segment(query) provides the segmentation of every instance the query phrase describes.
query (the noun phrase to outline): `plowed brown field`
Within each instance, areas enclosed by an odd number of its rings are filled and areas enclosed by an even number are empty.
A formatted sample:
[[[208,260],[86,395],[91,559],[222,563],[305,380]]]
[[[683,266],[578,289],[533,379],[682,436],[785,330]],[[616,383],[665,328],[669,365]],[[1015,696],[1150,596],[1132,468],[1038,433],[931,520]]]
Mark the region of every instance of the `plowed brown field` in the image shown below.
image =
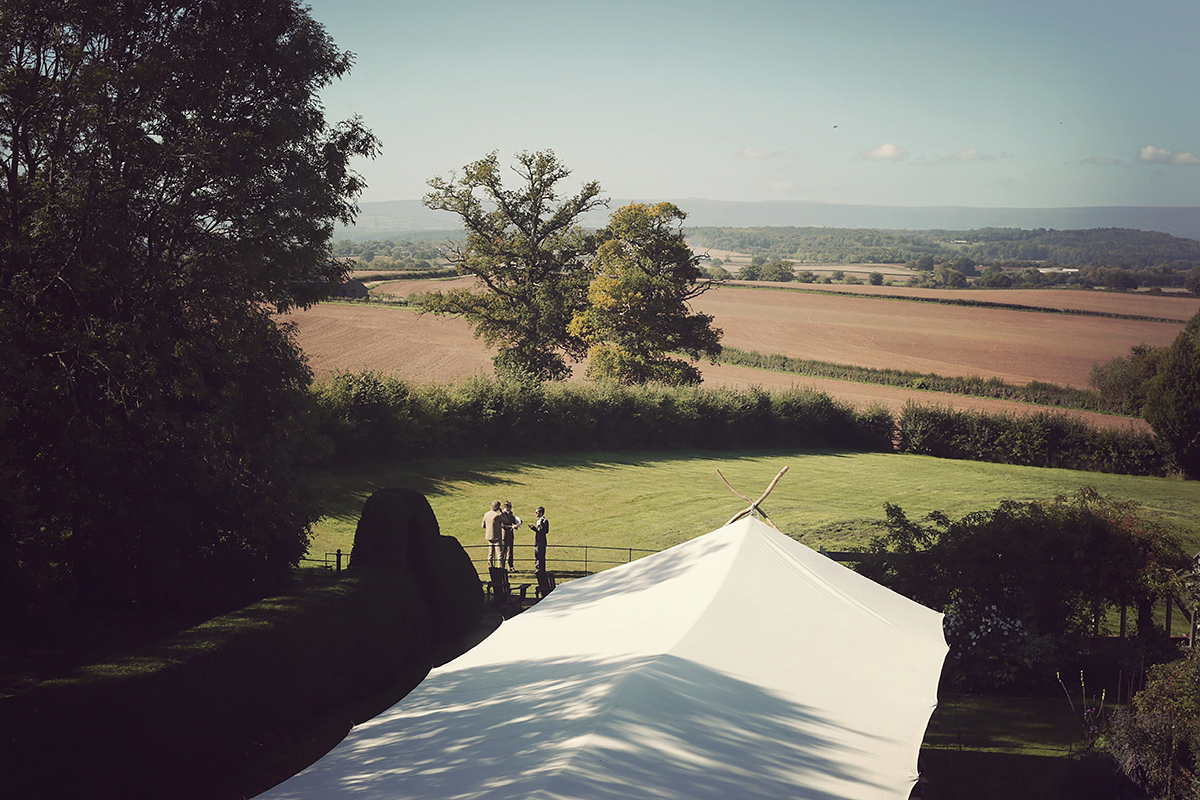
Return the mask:
[[[696,298],[696,309],[712,315],[724,332],[723,344],[745,350],[876,368],[891,368],[947,375],[980,375],[1022,384],[1035,380],[1085,388],[1092,364],[1127,354],[1131,346],[1141,343],[1169,345],[1182,329],[1183,323],[1150,322],[1097,317],[942,305],[871,297],[856,297],[723,286]]]
[[[946,375],[995,376],[1017,384],[1035,380],[1083,387],[1093,364],[1126,354],[1134,344],[1168,345],[1182,329],[1183,324],[939,305],[897,300],[756,289],[724,284],[695,300],[696,309],[713,315],[727,345],[746,350],[879,368],[909,369]],[[386,307],[324,304],[287,316],[297,324],[298,339],[319,378],[338,370],[372,369],[419,381],[448,382],[491,371],[491,355],[463,321]],[[910,400],[953,407],[1026,412],[1042,409],[1022,404],[803,377],[725,365],[700,364],[707,385],[817,388],[863,408],[877,403],[896,410]],[[1045,290],[947,293],[934,290],[934,294],[1050,308],[1071,308],[1186,320],[1200,308],[1200,300],[1160,296]],[[462,278],[454,281],[404,281],[377,286],[374,292],[403,295],[470,284]],[[1104,425],[1144,427],[1140,420],[1080,413]],[[923,290],[905,290],[898,287],[858,287],[862,290],[891,294],[919,294]]]

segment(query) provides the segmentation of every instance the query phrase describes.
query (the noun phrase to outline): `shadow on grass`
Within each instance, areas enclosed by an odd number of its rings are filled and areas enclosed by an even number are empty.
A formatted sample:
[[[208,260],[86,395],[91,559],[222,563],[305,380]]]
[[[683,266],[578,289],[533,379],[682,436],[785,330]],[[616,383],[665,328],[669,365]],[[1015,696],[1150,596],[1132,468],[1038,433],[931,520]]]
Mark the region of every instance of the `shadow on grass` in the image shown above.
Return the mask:
[[[521,482],[511,476],[524,470],[546,468],[598,471],[647,466],[690,459],[719,460],[725,462],[752,461],[779,455],[839,458],[846,458],[862,454],[850,451],[790,448],[786,449],[752,450],[603,451],[565,454],[550,452],[511,457],[500,455],[439,459],[408,460],[396,463],[381,462],[354,466],[325,472],[313,480],[312,485],[322,500],[324,516],[347,522],[356,521],[367,497],[377,489],[393,486],[412,488],[430,498],[447,494],[457,486],[465,483],[498,487],[520,486]]]
[[[1008,800],[1016,796],[1028,800],[1110,800],[1142,797],[1131,783],[1118,773],[1115,762],[1099,753],[1082,753],[1079,720],[1065,697],[984,696],[944,694],[929,724],[920,757],[921,774],[927,781],[922,800]]]

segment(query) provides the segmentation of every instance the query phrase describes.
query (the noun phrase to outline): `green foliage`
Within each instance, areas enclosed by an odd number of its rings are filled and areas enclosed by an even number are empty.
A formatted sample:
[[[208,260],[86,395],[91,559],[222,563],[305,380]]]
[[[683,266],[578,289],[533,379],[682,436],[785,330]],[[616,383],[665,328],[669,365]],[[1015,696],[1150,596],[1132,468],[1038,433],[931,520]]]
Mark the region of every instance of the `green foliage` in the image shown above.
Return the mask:
[[[1200,263],[1200,242],[1157,232],[1122,229],[1068,230],[989,228],[961,231],[940,230],[914,231],[812,227],[699,227],[686,230],[689,240],[702,247],[748,253],[768,259],[787,259],[809,264],[915,263],[911,268],[933,272],[935,265],[945,263],[966,275],[972,275],[976,264],[996,265],[1038,261],[1073,266],[1101,265],[1159,272],[1160,266],[1168,266],[1168,277],[1182,285],[1182,272]]]
[[[1200,313],[1196,313],[1173,343],[1159,358],[1155,376],[1148,384],[1143,414],[1146,420],[1173,454],[1177,467],[1190,478],[1200,478]]]
[[[761,266],[758,280],[777,282],[790,282],[794,280],[795,276],[793,267],[791,262],[778,260],[766,263]]]
[[[975,512],[955,520],[935,511],[922,523],[910,521],[899,507],[887,503],[886,532],[870,543],[871,557],[859,571],[901,593],[947,614],[946,632],[952,651],[948,661],[957,678],[971,688],[994,688],[1018,681],[1046,682],[1107,607],[1136,603],[1144,607],[1154,598],[1174,588],[1175,571],[1190,564],[1175,533],[1140,518],[1134,503],[1112,501],[1086,488],[1070,498],[1060,497],[1052,502],[1002,502],[997,508]],[[1140,618],[1139,635],[1156,635],[1148,614]]]
[[[576,312],[566,330],[590,346],[589,377],[631,384],[659,382],[671,385],[693,385],[702,381],[698,368],[669,353],[683,353],[694,359],[719,355],[721,331],[712,328],[712,316],[691,312],[686,303],[706,290],[710,284],[700,282],[698,263],[677,227],[687,215],[668,202],[651,206],[632,204],[617,210],[599,236],[601,243],[592,264],[594,275],[587,294],[587,306]]]
[[[799,390],[776,392],[641,385],[556,383],[530,386],[479,378],[451,386],[427,385],[415,386],[369,374],[338,376],[317,389],[324,434],[334,443],[333,459],[344,464],[435,455],[511,454],[592,450],[715,449],[758,447],[828,447],[887,452],[892,449],[893,421],[887,410],[876,408],[861,413],[818,392]]]
[[[740,268],[736,274],[737,280],[754,281],[763,280],[762,275],[762,265],[753,262]]]
[[[941,457],[1139,475],[1166,475],[1170,464],[1153,435],[1129,430],[1093,428],[1080,419],[1065,414],[1039,413],[1024,415],[993,414],[910,404],[903,409],[898,422],[899,452]]]
[[[330,126],[317,93],[348,70],[351,63],[295,0],[95,3],[34,1],[0,5],[0,266],[0,471],[7,501],[0,512],[0,590],[10,602],[68,601],[70,595],[107,600],[154,600],[238,591],[261,592],[303,554],[314,510],[299,481],[310,455],[309,374],[289,333],[275,323],[270,311],[310,303],[341,283],[345,267],[327,254],[334,222],[350,222],[362,183],[349,161],[374,154],[377,142],[358,120]]]
[[[1195,296],[1200,296],[1200,264],[1191,268],[1188,273],[1184,285],[1185,289],[1191,294]]]
[[[389,267],[406,270],[429,270],[432,265],[442,261],[439,244],[447,239],[455,241],[461,240],[461,234],[456,238],[452,232],[444,232],[437,241],[417,240],[412,238],[359,241],[344,239],[334,242],[332,252],[335,257],[356,258],[365,262],[367,253],[372,254],[372,269],[380,269]]]
[[[595,243],[577,225],[580,215],[606,203],[596,182],[585,183],[578,194],[559,201],[557,185],[571,174],[550,150],[518,154],[515,170],[523,183],[517,190],[505,189],[496,152],[464,167],[462,176],[436,177],[428,182],[432,190],[423,200],[430,209],[450,211],[461,217],[468,233],[464,245],[452,247],[448,257],[461,274],[476,276],[486,291],[465,288],[422,295],[421,308],[436,314],[459,314],[466,318],[486,344],[499,350],[494,362],[497,374],[526,383],[566,378],[571,371],[562,354],[578,359],[586,352],[586,344],[566,330],[574,312],[584,305],[588,281],[588,260]]]
[[[1200,649],[1190,649],[1181,659],[1151,667],[1145,688],[1136,694],[1128,706],[1115,709],[1105,730],[1105,747],[1124,773],[1157,800],[1182,800],[1196,797],[1200,789]]]
[[[735,364],[781,372],[956,394],[1010,400],[1084,410],[1103,411],[1111,410],[1095,392],[1033,381],[1024,386],[1010,384],[998,378],[985,379],[979,376],[944,376],[907,370],[869,368],[796,358],[779,354],[765,354],[725,347],[718,359],[722,363]]]
[[[1102,364],[1094,364],[1089,377],[1089,386],[1098,392],[1105,410],[1132,416],[1140,416],[1144,406],[1149,381],[1156,375],[1158,363],[1165,349],[1144,344],[1132,346],[1128,357],[1118,357]]]

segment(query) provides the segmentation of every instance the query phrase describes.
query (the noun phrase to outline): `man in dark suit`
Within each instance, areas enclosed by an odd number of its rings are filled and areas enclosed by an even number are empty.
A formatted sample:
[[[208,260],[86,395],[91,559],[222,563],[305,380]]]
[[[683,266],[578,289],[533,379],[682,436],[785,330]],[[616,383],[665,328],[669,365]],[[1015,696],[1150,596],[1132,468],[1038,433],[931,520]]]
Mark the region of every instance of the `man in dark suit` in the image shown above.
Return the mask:
[[[536,522],[528,526],[535,534],[535,544],[534,548],[535,562],[535,570],[541,572],[546,570],[546,561],[547,539],[550,525],[544,514],[545,508],[540,506],[536,508],[537,518]]]

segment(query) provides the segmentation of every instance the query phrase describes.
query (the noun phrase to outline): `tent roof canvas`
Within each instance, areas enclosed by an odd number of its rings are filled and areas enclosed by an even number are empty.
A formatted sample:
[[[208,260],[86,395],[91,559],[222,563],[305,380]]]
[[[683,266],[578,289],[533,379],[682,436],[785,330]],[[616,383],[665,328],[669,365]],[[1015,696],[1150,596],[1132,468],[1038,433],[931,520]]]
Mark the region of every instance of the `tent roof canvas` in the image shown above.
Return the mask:
[[[904,800],[915,783],[917,755],[932,711],[946,646],[940,615],[859,575],[749,516],[671,549],[561,586],[540,604],[505,623],[480,645],[432,672],[418,688],[390,709],[356,728],[324,758],[266,794],[271,800],[330,798],[574,798],[596,800],[639,798],[784,798]]]

